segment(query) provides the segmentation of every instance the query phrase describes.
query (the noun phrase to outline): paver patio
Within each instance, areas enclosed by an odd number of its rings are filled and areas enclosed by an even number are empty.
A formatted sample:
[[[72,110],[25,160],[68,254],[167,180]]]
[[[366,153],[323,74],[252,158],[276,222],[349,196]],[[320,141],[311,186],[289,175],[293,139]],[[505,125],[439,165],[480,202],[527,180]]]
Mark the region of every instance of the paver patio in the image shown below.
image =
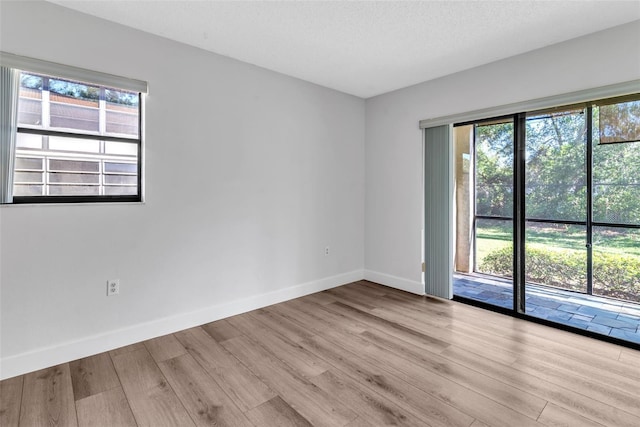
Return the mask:
[[[532,316],[640,344],[640,304],[608,298],[583,294],[540,285],[526,284],[526,313]],[[509,309],[513,307],[513,291],[511,281],[504,279],[478,275],[454,274],[453,286],[454,290],[454,295]]]

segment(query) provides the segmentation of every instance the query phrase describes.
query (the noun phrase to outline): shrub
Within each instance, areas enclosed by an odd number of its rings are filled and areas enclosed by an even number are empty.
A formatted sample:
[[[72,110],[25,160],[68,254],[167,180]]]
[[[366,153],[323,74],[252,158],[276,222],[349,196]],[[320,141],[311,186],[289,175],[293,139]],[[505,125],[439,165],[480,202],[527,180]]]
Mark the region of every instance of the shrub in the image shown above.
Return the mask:
[[[586,287],[586,253],[526,247],[526,281],[566,289],[584,291]],[[593,260],[593,267],[594,275],[593,280],[594,294],[640,302],[640,257],[620,254],[606,254],[594,251]],[[486,255],[480,266],[481,272],[502,276],[511,276],[513,268],[513,249],[511,245],[491,252]]]

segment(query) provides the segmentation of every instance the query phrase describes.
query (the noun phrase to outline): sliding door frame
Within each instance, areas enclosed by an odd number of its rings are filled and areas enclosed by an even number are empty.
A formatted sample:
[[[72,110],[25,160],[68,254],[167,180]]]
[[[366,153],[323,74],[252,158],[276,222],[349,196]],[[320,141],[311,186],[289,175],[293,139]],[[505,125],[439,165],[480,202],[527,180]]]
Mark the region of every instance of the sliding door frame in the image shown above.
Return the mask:
[[[526,310],[525,296],[526,296],[525,246],[526,224],[525,210],[526,204],[525,190],[526,184],[525,176],[526,166],[526,113],[519,113],[514,115],[514,163],[513,167],[514,179],[513,236],[513,276],[514,280],[513,299],[513,309],[518,313],[524,314]]]
[[[585,221],[526,218],[526,130],[527,112],[522,112],[510,115],[452,124],[456,127],[460,126],[473,125],[473,152],[474,171],[476,171],[477,152],[476,141],[476,125],[502,119],[513,119],[513,218],[503,217],[492,217],[476,214],[476,179],[473,180],[473,229],[474,249],[473,271],[476,272],[476,219],[501,219],[513,221],[513,276],[512,280],[513,292],[513,304],[510,309],[497,306],[463,297],[453,296],[454,300],[466,303],[560,329],[640,350],[640,344],[628,341],[528,315],[526,311],[526,267],[525,263],[526,251],[526,227],[528,222],[536,222],[585,226],[587,289],[585,295],[593,295],[593,226],[635,229],[640,229],[640,224],[607,223],[594,221],[593,203],[594,195],[594,169],[593,101],[584,104],[585,124],[586,130],[584,164],[585,168],[586,206]],[[566,107],[559,106],[559,111]]]

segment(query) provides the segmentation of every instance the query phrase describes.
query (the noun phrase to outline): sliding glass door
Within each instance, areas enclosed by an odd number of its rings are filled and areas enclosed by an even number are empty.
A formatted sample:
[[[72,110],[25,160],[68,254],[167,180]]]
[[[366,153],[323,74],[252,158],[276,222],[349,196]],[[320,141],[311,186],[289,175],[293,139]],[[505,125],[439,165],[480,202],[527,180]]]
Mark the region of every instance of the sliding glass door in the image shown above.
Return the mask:
[[[512,117],[504,120],[498,120],[477,124],[474,136],[475,182],[475,214],[474,219],[475,253],[473,267],[474,272],[489,276],[487,280],[495,282],[495,286],[486,286],[481,293],[476,294],[477,298],[485,303],[506,308],[513,307],[513,267],[510,262],[504,263],[504,256],[510,260],[513,250],[514,140],[514,123]]]
[[[594,106],[593,111],[594,132],[593,137],[593,294],[640,303],[640,140],[640,102],[636,101]]]
[[[559,312],[558,308],[563,304],[562,298],[552,296],[561,295],[548,287],[584,293],[588,293],[588,252],[589,248],[587,230],[587,159],[588,123],[584,108],[561,111],[540,112],[527,115],[525,134],[525,181],[524,193],[525,205],[525,301],[525,312],[539,318],[552,319],[566,317],[567,313]]]
[[[454,154],[457,160],[455,173],[456,205],[456,238],[454,296],[472,302],[578,328],[640,344],[640,96],[594,102],[462,124],[457,127]],[[465,208],[467,198],[473,208]]]

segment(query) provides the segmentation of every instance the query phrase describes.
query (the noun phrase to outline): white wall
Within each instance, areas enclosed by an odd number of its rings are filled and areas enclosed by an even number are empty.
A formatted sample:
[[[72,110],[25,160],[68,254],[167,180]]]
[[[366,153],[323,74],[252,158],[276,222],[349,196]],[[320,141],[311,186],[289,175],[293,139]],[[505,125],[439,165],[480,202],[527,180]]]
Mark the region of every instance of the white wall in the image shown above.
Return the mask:
[[[378,282],[419,293],[423,291],[421,276],[422,182],[422,134],[418,127],[419,120],[632,80],[640,78],[640,21],[370,99],[365,102],[356,98],[45,3],[0,1],[0,50],[149,81],[150,90],[146,105],[146,203],[125,205],[0,207],[0,379],[170,332],[313,291],[359,279],[363,275]],[[121,279],[121,295],[105,297],[107,278]],[[322,254],[330,244],[331,256]]]
[[[0,208],[1,377],[7,377],[224,317],[232,314],[362,278],[364,261],[364,100],[45,3],[1,1],[0,6],[0,47],[3,51],[148,81],[150,89],[146,104],[146,204],[75,206],[12,206]],[[121,295],[106,298],[106,279],[120,278]],[[323,256],[326,245],[331,246],[330,256]]]
[[[389,285],[415,292],[423,291],[421,272],[422,252],[421,246],[423,189],[422,178],[422,133],[417,126],[420,120],[444,116],[639,79],[640,75],[640,20],[635,22],[424,83],[369,99],[366,103],[366,172],[365,277]]]

